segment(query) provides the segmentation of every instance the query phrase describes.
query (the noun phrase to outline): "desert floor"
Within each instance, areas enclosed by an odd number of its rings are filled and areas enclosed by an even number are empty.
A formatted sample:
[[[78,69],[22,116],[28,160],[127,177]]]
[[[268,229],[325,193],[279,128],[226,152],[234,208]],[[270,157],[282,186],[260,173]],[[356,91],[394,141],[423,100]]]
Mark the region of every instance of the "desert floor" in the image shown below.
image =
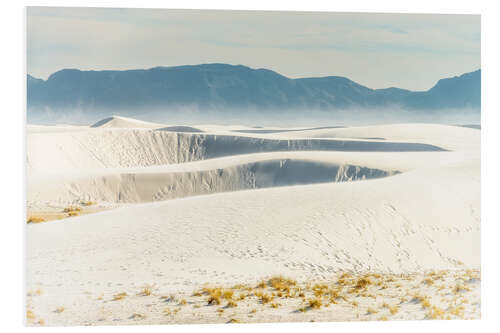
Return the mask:
[[[28,325],[108,325],[182,323],[442,319],[479,319],[480,311],[480,129],[434,124],[400,124],[357,127],[283,128],[208,125],[186,126],[149,123],[113,116],[92,126],[27,126],[27,228],[26,233],[27,319]]]

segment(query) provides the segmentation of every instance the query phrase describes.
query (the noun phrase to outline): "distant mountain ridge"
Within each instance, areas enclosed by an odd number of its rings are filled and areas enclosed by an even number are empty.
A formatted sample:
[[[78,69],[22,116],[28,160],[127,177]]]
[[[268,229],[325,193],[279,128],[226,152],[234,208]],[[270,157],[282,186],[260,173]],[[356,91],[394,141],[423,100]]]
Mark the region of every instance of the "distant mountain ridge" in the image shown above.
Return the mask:
[[[480,110],[481,102],[481,69],[455,77],[440,79],[436,85],[427,91],[419,92],[396,88],[378,89],[371,89],[344,77],[335,76],[291,79],[267,69],[254,69],[240,65],[216,64],[204,64],[172,67],[158,67],[142,70],[122,70],[83,71],[75,69],[64,69],[54,73],[45,81],[28,75],[27,80],[27,97],[28,115],[37,110],[66,110],[77,109],[90,111],[99,109],[140,108],[156,108],[164,110],[188,106],[201,111],[208,110],[224,111],[235,109],[271,110],[292,109],[334,110],[354,108],[375,108],[394,106],[410,110],[433,110],[470,108]]]

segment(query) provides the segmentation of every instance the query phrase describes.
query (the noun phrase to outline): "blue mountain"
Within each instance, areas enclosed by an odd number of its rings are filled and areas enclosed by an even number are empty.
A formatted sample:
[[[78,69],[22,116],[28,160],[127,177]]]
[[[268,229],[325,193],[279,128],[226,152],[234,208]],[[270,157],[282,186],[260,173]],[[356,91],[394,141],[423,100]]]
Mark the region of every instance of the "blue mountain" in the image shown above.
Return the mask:
[[[89,113],[99,110],[122,109],[153,109],[164,112],[186,106],[200,111],[209,110],[223,113],[232,110],[316,110],[333,111],[341,109],[362,108],[398,107],[418,112],[436,112],[449,109],[474,109],[479,112],[481,104],[481,70],[455,77],[440,79],[434,87],[426,91],[411,91],[397,88],[379,89],[371,89],[344,77],[332,76],[324,77],[291,79],[267,69],[254,69],[240,65],[216,64],[204,64],[191,66],[159,67],[143,70],[103,71],[83,71],[76,69],[64,69],[54,73],[45,81],[28,75],[27,80],[27,96],[28,118],[33,111],[50,109],[54,112],[67,112],[76,109]]]

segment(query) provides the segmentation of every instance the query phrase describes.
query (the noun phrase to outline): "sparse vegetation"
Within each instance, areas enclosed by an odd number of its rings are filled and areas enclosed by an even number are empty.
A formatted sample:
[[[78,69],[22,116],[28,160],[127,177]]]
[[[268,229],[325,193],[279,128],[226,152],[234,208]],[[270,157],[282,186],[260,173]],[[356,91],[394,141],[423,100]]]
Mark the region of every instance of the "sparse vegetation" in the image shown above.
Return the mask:
[[[345,305],[351,306],[359,319],[362,314],[361,309],[368,315],[373,315],[383,311],[377,319],[384,320],[401,312],[404,306],[415,304],[421,305],[422,315],[430,319],[453,317],[463,318],[465,311],[464,304],[468,301],[462,294],[471,289],[462,282],[475,277],[473,271],[467,274],[459,273],[455,276],[445,270],[424,275],[408,274],[394,274],[384,275],[377,273],[354,275],[350,273],[342,273],[335,282],[318,282],[308,281],[301,283],[282,276],[274,276],[268,279],[261,280],[256,286],[238,284],[231,287],[219,286],[206,287],[191,294],[192,297],[205,297],[208,305],[226,305],[214,308],[219,316],[223,315],[225,309],[241,307],[240,302],[244,302],[245,306],[250,306],[254,302],[263,305],[268,305],[272,309],[276,309],[282,306],[288,308],[292,304],[298,304],[297,311],[303,312],[325,308],[343,301]],[[449,293],[440,301],[439,307],[443,303],[449,303],[448,310],[444,310],[432,304],[429,296],[444,285],[448,285]],[[249,317],[253,318],[258,309],[254,308],[248,312]],[[443,281],[438,285],[434,282],[439,279]],[[290,297],[290,301],[278,302]],[[192,308],[198,308],[200,304],[195,304]],[[449,284],[453,281],[460,281],[460,283]],[[182,299],[179,304],[183,304]]]
[[[35,320],[36,317],[33,311],[31,310],[27,310],[26,317],[29,321],[31,321]]]
[[[113,300],[116,301],[121,300],[128,296],[129,295],[125,292],[121,292],[121,293],[116,294],[113,296]]]
[[[143,296],[150,296],[152,293],[152,288],[148,286],[145,286],[138,294],[138,295]]]
[[[64,312],[65,308],[61,306],[62,307],[58,307],[53,311],[56,313],[60,313]]]
[[[27,223],[38,223],[45,222],[46,220],[45,218],[38,216],[30,216],[29,218],[28,216]]]
[[[64,208],[63,212],[67,213],[74,212],[80,212],[81,210],[81,208],[76,206],[70,206],[72,207],[68,207]]]
[[[392,315],[396,315],[394,314],[398,313],[399,309],[400,308],[396,305],[392,306],[389,306],[388,308],[391,314]]]

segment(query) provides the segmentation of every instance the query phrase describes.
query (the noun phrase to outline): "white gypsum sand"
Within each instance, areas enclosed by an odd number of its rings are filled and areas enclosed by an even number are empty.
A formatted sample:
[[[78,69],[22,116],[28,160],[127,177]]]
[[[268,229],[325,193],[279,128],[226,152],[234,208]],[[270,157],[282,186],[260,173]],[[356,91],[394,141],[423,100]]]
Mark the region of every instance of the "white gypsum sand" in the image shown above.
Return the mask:
[[[28,217],[46,214],[78,215],[60,220],[27,225],[27,276],[29,323],[50,325],[155,323],[250,322],[272,321],[479,318],[480,310],[480,130],[447,125],[409,124],[344,128],[290,129],[206,125],[190,126],[145,123],[125,118],[111,117],[95,127],[47,126],[28,126],[27,151]],[[266,284],[256,288],[260,281],[280,274],[297,281],[288,291]],[[218,287],[233,291],[233,295],[208,304]],[[326,284],[326,289],[319,293],[314,284]],[[203,291],[206,283],[213,289]]]

